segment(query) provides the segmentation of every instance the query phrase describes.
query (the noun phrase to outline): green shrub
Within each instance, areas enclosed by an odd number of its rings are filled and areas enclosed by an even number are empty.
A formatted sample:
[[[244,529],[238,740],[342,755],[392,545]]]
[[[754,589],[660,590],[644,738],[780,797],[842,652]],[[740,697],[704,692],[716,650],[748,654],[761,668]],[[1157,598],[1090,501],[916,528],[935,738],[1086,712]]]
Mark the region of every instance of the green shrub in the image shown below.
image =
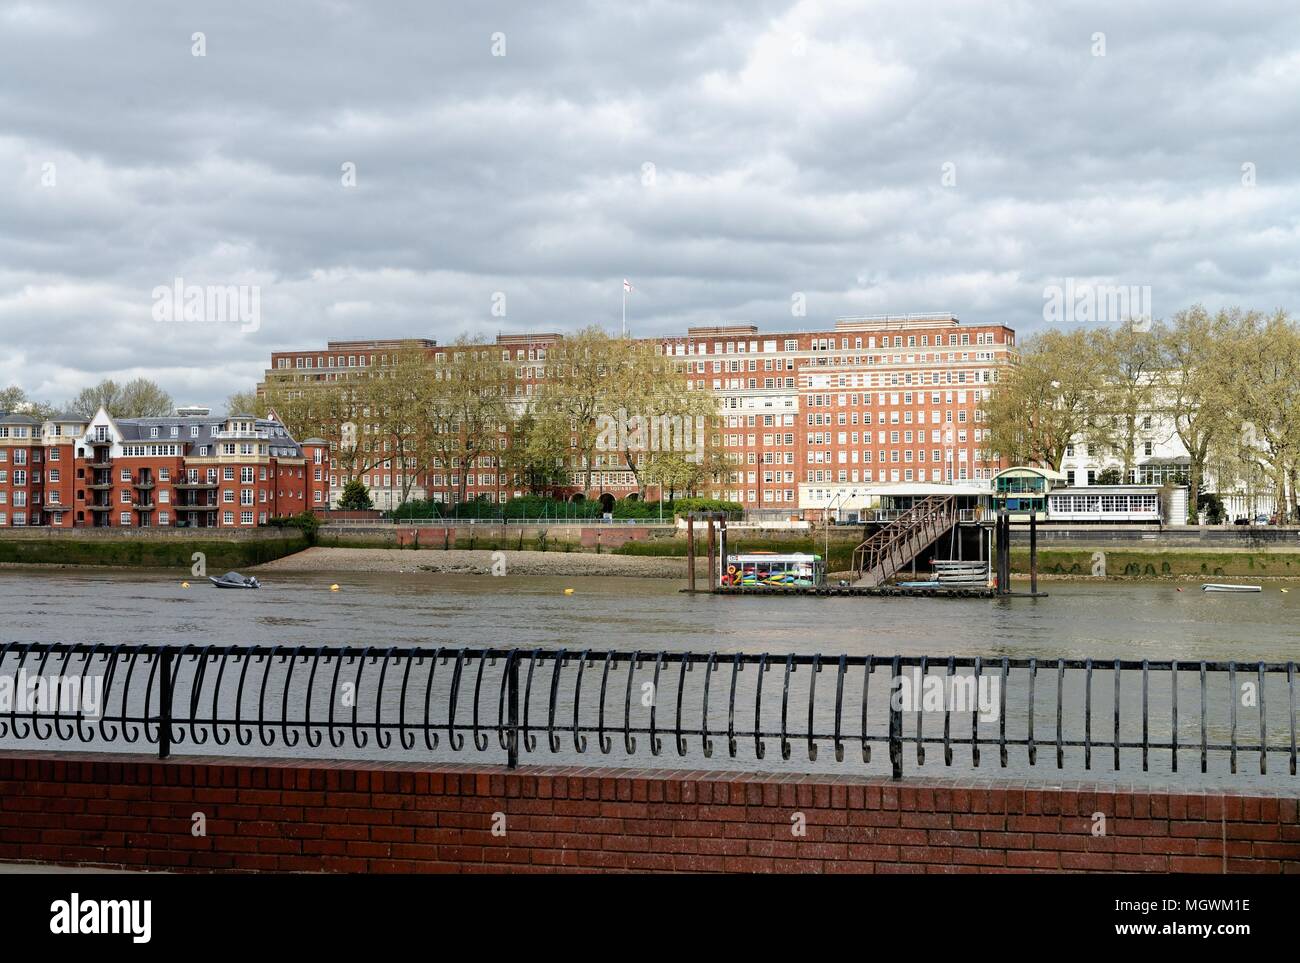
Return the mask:
[[[353,511],[372,510],[373,504],[366,486],[358,479],[353,479],[347,483],[337,505],[340,510]]]
[[[680,516],[693,512],[697,513],[708,512],[725,512],[729,518],[739,518],[743,516],[744,509],[742,505],[736,502],[699,497],[677,499],[673,504],[673,510],[676,515]]]

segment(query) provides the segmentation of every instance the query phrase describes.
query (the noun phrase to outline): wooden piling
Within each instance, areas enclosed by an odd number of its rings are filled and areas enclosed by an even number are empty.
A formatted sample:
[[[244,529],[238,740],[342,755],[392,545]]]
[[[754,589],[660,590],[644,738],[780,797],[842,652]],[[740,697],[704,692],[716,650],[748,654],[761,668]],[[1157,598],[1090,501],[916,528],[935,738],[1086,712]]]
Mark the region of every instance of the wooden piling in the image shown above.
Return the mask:
[[[712,513],[705,516],[708,528],[707,539],[708,572],[707,583],[710,593],[718,587],[716,557],[716,537]]]
[[[692,592],[696,591],[696,540],[694,524],[696,514],[692,512],[687,514],[687,571],[688,591]]]
[[[998,594],[1004,597],[1009,591],[1009,567],[1007,563],[1008,544],[1007,516],[1005,512],[999,512],[997,518],[997,554]]]
[[[727,518],[725,513],[720,513],[718,517],[719,521],[719,571],[725,570],[727,566],[728,552],[728,547]]]
[[[1036,512],[1032,512],[1030,516],[1030,560],[1031,594],[1036,595],[1038,591],[1038,570],[1037,545]]]

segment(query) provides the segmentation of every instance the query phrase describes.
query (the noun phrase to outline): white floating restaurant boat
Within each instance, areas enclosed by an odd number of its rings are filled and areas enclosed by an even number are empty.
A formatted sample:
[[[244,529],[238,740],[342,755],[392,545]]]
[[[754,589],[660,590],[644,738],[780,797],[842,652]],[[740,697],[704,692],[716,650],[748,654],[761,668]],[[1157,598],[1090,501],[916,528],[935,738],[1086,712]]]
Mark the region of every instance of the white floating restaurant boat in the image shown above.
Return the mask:
[[[1202,585],[1202,590],[1208,592],[1258,592],[1262,591],[1262,587],[1255,585],[1225,584],[1221,583],[1208,583]]]

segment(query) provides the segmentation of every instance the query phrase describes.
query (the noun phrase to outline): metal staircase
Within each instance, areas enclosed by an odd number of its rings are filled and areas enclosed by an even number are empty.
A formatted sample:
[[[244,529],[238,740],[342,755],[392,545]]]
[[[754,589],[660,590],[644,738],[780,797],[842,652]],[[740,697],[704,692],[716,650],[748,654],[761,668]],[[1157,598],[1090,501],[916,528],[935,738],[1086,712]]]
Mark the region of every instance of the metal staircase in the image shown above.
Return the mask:
[[[929,496],[863,541],[854,551],[854,586],[877,587],[910,563],[926,548],[951,529],[959,518],[955,496]]]

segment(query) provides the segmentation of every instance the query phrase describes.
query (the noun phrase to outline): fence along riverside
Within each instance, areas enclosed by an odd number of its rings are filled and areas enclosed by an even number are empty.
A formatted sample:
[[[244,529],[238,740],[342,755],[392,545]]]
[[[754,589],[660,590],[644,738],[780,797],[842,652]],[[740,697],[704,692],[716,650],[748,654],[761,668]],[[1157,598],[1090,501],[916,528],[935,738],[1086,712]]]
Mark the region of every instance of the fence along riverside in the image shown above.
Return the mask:
[[[149,747],[161,756],[250,754],[313,757],[458,759],[472,752],[513,767],[522,762],[577,762],[613,766],[657,760],[706,768],[830,771],[886,772],[899,779],[912,769],[1040,771],[1211,772],[1239,778],[1251,771],[1287,781],[1296,774],[1296,664],[1271,662],[1059,659],[534,649],[381,646],[80,644],[10,642],[0,646],[0,713],[0,747],[61,748],[110,752]],[[45,703],[17,691],[19,680],[63,679]],[[65,699],[70,679],[92,692],[96,678],[101,689],[95,705],[71,705]]]

